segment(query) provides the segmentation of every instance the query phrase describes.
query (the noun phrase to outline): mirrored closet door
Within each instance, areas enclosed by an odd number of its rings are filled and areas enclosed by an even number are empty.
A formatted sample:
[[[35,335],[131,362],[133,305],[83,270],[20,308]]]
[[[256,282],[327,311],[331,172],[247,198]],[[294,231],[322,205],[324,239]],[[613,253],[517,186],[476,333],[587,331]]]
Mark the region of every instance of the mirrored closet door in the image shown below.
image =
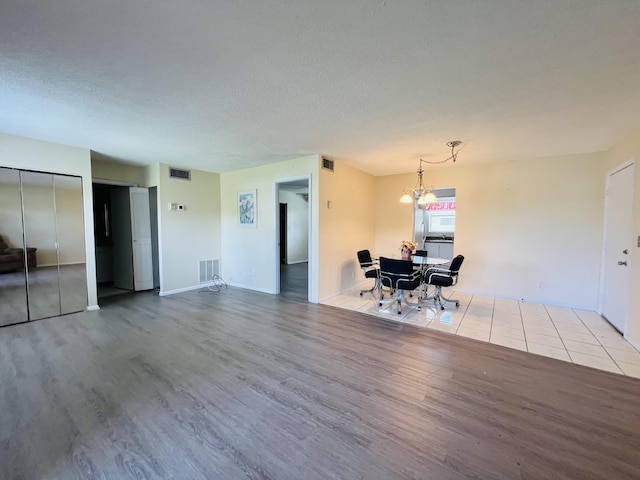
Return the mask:
[[[55,316],[83,310],[87,305],[87,299],[82,190],[82,178],[56,174],[15,170],[0,167],[0,178],[6,178],[14,182],[3,182],[1,187],[8,198],[14,198],[13,203],[3,201],[0,205],[0,231],[11,252],[18,253],[15,263],[3,273],[0,263],[0,298],[9,306],[13,314],[0,317],[0,325],[5,325]],[[11,227],[5,227],[4,219],[13,219],[5,223]],[[0,251],[0,262],[3,255]],[[10,277],[16,278],[9,282]]]
[[[19,171],[5,168],[0,168],[0,326],[23,322],[28,320],[26,284],[26,271],[24,263],[22,215]]]

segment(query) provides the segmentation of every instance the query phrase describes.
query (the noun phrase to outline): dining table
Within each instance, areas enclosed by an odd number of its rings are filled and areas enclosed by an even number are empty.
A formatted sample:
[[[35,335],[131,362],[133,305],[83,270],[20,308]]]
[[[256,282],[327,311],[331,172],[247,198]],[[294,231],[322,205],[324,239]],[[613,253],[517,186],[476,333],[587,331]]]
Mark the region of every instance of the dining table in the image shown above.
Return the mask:
[[[418,295],[418,305],[429,299],[433,298],[433,295],[429,295],[429,286],[425,281],[425,273],[429,268],[436,267],[441,267],[450,263],[452,259],[425,256],[413,254],[411,260],[415,268],[420,270],[421,284],[420,292]],[[377,255],[373,258],[376,262],[381,257],[401,259],[399,252],[394,254],[387,254]],[[405,298],[404,300],[408,305],[414,305]],[[399,296],[404,297],[401,291]],[[409,297],[413,296],[410,292]]]

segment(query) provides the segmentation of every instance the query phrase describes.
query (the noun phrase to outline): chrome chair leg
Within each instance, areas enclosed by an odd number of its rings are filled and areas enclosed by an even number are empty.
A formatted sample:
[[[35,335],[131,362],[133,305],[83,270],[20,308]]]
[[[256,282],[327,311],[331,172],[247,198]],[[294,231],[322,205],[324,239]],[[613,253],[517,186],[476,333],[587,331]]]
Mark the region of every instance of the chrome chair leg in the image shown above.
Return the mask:
[[[404,302],[407,306],[416,307],[416,311],[421,311],[422,303],[422,299],[423,298],[419,297],[417,302],[413,302],[408,300],[405,295],[404,290],[398,289],[391,299],[387,300],[383,300],[382,294],[379,298],[378,303],[379,308],[384,304],[397,303],[397,313],[400,315],[402,312],[402,303]]]
[[[433,297],[435,306],[440,308],[441,311],[445,309],[444,303],[455,303],[456,307],[460,307],[460,303],[458,299],[454,299],[446,296],[442,293],[442,286],[436,286],[434,295]]]
[[[373,293],[375,289],[376,290],[379,290],[380,288],[380,283],[379,279],[376,279],[371,289],[367,289],[363,290],[360,291],[360,296],[364,295],[362,294],[365,293]]]

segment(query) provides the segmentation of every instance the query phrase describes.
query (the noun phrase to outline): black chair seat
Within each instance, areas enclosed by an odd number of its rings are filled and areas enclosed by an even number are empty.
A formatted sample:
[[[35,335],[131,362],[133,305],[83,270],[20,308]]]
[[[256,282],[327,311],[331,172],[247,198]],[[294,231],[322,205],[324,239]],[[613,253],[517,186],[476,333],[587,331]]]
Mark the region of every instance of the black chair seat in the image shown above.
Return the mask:
[[[365,278],[377,278],[378,276],[378,271],[375,269],[371,270],[369,270],[365,272]]]
[[[435,286],[448,287],[452,286],[454,282],[453,278],[449,276],[445,277],[437,276],[438,275],[433,275],[430,279],[430,284]]]
[[[451,298],[445,297],[442,292],[442,287],[450,287],[456,285],[460,268],[464,259],[464,255],[457,255],[452,261],[448,269],[435,267],[427,269],[424,275],[424,280],[426,284],[435,286],[435,292],[433,296],[435,305],[440,307],[443,311],[445,302],[454,302],[457,308],[460,305],[459,301]]]

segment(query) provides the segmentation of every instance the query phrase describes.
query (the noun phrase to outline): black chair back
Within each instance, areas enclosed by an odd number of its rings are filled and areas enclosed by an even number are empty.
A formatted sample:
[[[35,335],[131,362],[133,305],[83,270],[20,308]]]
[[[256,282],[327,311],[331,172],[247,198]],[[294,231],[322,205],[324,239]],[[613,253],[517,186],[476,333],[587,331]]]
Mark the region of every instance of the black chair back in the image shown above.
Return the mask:
[[[380,257],[380,267],[381,271],[387,273],[391,274],[404,275],[409,275],[413,273],[413,264],[410,260],[393,259],[384,257]]]
[[[415,270],[412,261],[380,257],[380,276],[382,285],[395,289],[413,290],[420,285],[419,271]]]
[[[464,260],[464,256],[462,255],[457,255],[452,261],[449,269],[452,275],[457,275]]]
[[[361,267],[363,268],[370,267],[373,265],[373,261],[369,250],[362,250],[357,252],[357,256]]]

